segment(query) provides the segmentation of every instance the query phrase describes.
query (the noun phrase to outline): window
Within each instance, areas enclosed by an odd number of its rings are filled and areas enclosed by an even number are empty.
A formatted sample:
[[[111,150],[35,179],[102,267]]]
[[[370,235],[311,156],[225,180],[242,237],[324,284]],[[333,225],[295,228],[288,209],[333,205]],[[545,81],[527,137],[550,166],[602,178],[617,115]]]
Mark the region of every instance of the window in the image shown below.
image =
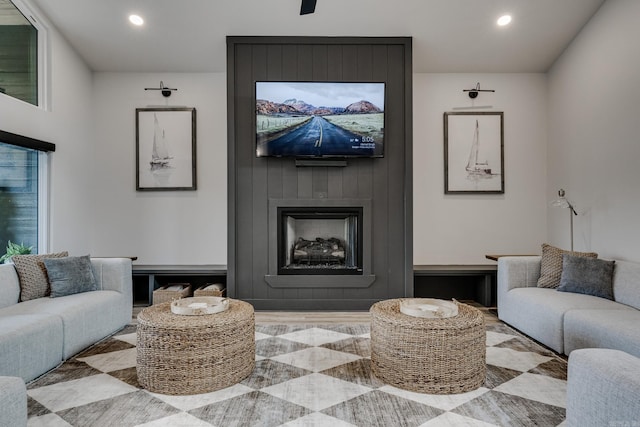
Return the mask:
[[[47,152],[55,149],[55,145],[0,131],[0,255],[4,253],[8,241],[33,247],[32,253],[38,253],[40,249],[46,252],[47,244],[47,173],[48,157]]]
[[[0,92],[34,105],[41,105],[42,95],[40,91],[43,73],[39,63],[43,63],[44,39],[42,28],[36,24],[32,14],[26,7],[17,0],[0,0]]]

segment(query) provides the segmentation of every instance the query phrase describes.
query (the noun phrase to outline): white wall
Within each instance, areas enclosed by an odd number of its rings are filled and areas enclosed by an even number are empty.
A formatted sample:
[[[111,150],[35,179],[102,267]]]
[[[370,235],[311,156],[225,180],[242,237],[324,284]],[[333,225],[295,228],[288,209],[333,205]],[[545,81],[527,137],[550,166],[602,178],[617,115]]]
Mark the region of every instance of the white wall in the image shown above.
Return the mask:
[[[547,138],[546,93],[546,78],[544,74],[414,74],[413,86],[414,120],[413,140],[414,196],[414,264],[474,264],[495,263],[484,258],[486,254],[537,254],[546,238],[546,142]],[[485,194],[444,195],[444,164],[443,113],[449,111],[504,111],[504,139],[505,193],[499,195]],[[473,101],[461,90],[475,87],[478,81],[483,89],[495,89],[496,93],[482,93]],[[489,109],[452,110],[455,107],[492,105]]]
[[[227,199],[226,74],[95,73],[92,98],[94,127],[92,142],[95,146],[95,156],[92,160],[93,192],[93,215],[92,254],[104,256],[138,256],[137,264],[227,264]],[[196,108],[197,191],[137,192],[135,188],[135,109],[149,106],[173,106],[192,107]],[[178,89],[167,99],[157,91],[145,91],[144,87],[158,87],[161,79],[166,86]]]
[[[94,208],[95,225],[91,252],[100,255],[136,255],[140,264],[226,264],[227,201],[226,184],[226,76],[222,74],[181,74],[95,73],[93,91],[95,159],[92,167],[96,178]],[[543,74],[460,75],[456,74],[416,74],[414,78],[414,264],[465,264],[493,263],[483,257],[489,253],[537,253],[546,235],[545,161],[546,121],[546,80]],[[478,80],[484,87],[496,89],[496,94],[479,96],[475,105],[492,104],[494,111],[505,111],[505,195],[444,195],[442,113],[458,106],[468,106],[472,103],[462,89],[475,86]],[[198,192],[135,192],[135,107],[166,104],[173,106],[188,106],[197,108]],[[157,86],[160,81],[179,90],[167,99],[154,92],[144,91],[144,87]]]
[[[93,100],[91,95],[92,77],[90,70],[54,28],[50,26],[40,13],[40,21],[49,27],[50,78],[49,83],[50,109],[42,109],[0,94],[0,129],[10,132],[42,140],[56,144],[56,151],[51,154],[50,185],[51,202],[50,217],[49,248],[40,248],[40,252],[66,250],[75,255],[86,254],[90,249],[88,236],[94,224],[91,212],[93,143],[90,112]]]
[[[549,72],[549,126],[547,198],[552,199],[559,188],[565,188],[568,197],[576,206],[579,216],[575,217],[575,250],[594,250],[602,257],[640,261],[640,162],[640,50],[637,45],[640,35],[640,2],[636,0],[608,0],[586,26],[555,64]],[[547,213],[549,221],[549,241],[564,247],[569,247],[568,215],[564,210],[549,208]]]

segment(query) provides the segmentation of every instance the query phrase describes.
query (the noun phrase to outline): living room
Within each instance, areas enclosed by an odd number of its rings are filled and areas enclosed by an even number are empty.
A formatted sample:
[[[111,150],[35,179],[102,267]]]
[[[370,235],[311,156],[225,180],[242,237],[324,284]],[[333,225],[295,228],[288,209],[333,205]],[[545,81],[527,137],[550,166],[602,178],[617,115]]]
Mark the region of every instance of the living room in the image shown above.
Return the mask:
[[[411,29],[429,9],[420,5],[420,13],[395,5],[402,12],[413,15],[408,26],[382,3],[366,6],[386,18],[371,30],[344,30],[346,18],[338,18],[337,5],[318,3],[315,14],[299,17],[297,1],[279,5],[273,15],[254,4],[255,16],[243,13],[241,6],[226,6],[220,15],[245,21],[219,26],[221,36],[211,42],[208,54],[188,49],[163,51],[165,57],[215,57],[215,63],[189,67],[157,62],[154,68],[134,65],[136,57],[145,57],[147,51],[133,47],[128,53],[131,64],[112,63],[109,43],[94,45],[92,60],[85,58],[74,31],[56,28],[62,14],[100,16],[103,6],[69,2],[69,9],[39,1],[27,3],[45,23],[49,39],[44,109],[0,95],[0,130],[54,143],[57,149],[50,156],[48,237],[40,252],[68,250],[73,255],[137,256],[136,264],[169,265],[227,265],[229,225],[228,103],[226,36],[258,35],[297,36],[401,36],[413,39],[411,139],[412,191],[404,195],[411,217],[408,258],[413,265],[496,265],[484,257],[488,254],[539,254],[543,242],[569,249],[571,237],[567,210],[550,206],[561,187],[575,206],[573,239],[576,251],[595,251],[603,258],[640,262],[638,218],[640,203],[636,162],[640,149],[636,142],[639,54],[630,41],[638,39],[638,5],[634,0],[577,1],[570,7],[574,32],[535,63],[528,60],[538,52],[505,42],[527,19],[515,15],[513,24],[496,35],[493,49],[461,54],[464,43],[474,45],[477,39],[472,25],[462,41],[447,49],[453,63],[442,64],[431,58],[452,38],[459,38],[462,26],[437,40],[420,39]],[[135,136],[135,109],[152,106],[196,108],[197,191],[136,192]],[[445,194],[443,113],[452,111],[504,111],[504,194]],[[465,13],[492,17],[481,25],[491,25],[504,5],[477,5]],[[134,47],[146,28],[132,30],[123,17],[114,31],[126,33]],[[159,82],[176,89],[168,98],[145,88],[158,86]],[[521,64],[500,68],[501,56],[517,57]],[[463,91],[477,86],[496,92],[482,92],[473,100]],[[463,13],[473,2],[463,2],[449,13]],[[549,15],[558,6],[547,2]]]
[[[569,247],[566,212],[548,206],[562,187],[580,211],[575,222],[575,249],[592,249],[603,256],[639,260],[634,219],[638,209],[635,185],[636,167],[626,159],[635,158],[633,102],[636,94],[633,75],[636,57],[625,41],[633,39],[633,25],[611,24],[631,15],[625,8],[633,8],[633,2],[608,2],[551,66],[488,72],[481,70],[470,72],[419,72],[430,62],[414,53],[413,94],[413,152],[414,166],[413,219],[413,264],[488,264],[483,255],[490,253],[537,254],[543,242]],[[50,26],[50,82],[48,89],[50,107],[46,111],[4,96],[0,98],[2,130],[54,143],[57,151],[51,155],[50,250],[61,249],[104,256],[136,255],[140,264],[227,264],[227,248],[222,236],[227,236],[226,77],[224,68],[214,72],[129,72],[93,71],[54,27]],[[497,92],[479,95],[475,105],[492,105],[492,110],[505,111],[505,193],[501,195],[444,195],[442,112],[473,105],[464,90],[477,85]],[[197,109],[199,119],[197,132],[198,188],[197,192],[135,192],[135,109],[150,105],[189,106]],[[166,99],[145,87],[157,86],[160,81],[179,89]],[[224,57],[224,40],[216,40],[216,52]],[[322,4],[316,14],[296,19],[322,19]]]

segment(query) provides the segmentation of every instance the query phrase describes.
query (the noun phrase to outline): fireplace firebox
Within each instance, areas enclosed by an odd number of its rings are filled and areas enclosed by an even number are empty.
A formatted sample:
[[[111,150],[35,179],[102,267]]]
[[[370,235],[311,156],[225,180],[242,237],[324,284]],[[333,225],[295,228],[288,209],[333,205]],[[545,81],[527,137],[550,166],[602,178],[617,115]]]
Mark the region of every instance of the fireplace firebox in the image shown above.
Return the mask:
[[[363,275],[362,217],[363,213],[362,207],[278,207],[278,275]]]

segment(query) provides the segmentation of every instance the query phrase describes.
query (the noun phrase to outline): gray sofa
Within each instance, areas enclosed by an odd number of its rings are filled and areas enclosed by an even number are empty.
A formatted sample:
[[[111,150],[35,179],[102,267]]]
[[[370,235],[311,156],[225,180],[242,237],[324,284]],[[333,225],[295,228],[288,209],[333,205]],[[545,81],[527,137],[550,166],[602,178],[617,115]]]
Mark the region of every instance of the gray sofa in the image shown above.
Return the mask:
[[[498,263],[498,315],[500,319],[559,353],[569,354],[567,389],[567,425],[573,427],[627,426],[640,425],[640,264],[616,260],[613,276],[613,300],[583,294],[558,291],[554,289],[537,287],[541,264],[541,256],[525,257],[500,257]]]
[[[91,263],[98,290],[53,298],[48,297],[19,302],[20,289],[18,276],[13,264],[0,264],[0,376],[17,377],[24,383],[32,380],[54,368],[64,361],[82,350],[130,323],[132,316],[132,283],[131,260],[127,258],[92,258]],[[0,412],[21,414],[22,410],[16,406],[13,397],[0,394]],[[4,389],[4,384],[14,383],[15,379],[2,378],[0,387]],[[16,425],[22,425],[22,421],[16,420]]]
[[[640,425],[640,359],[618,350],[600,349],[580,349],[572,352],[569,357],[566,422],[567,426],[572,427],[631,426]]]
[[[614,268],[613,283],[613,300],[578,293],[560,292],[554,289],[537,287],[537,281],[540,275],[541,256],[523,256],[521,257],[501,257],[498,261],[498,278],[497,289],[498,315],[501,320],[559,353],[569,354],[574,350],[584,348],[601,348],[618,349],[640,358],[640,286],[640,264],[626,261],[616,261]]]
[[[0,427],[18,427],[27,425],[27,396],[25,383],[21,378],[13,377],[0,376]]]

